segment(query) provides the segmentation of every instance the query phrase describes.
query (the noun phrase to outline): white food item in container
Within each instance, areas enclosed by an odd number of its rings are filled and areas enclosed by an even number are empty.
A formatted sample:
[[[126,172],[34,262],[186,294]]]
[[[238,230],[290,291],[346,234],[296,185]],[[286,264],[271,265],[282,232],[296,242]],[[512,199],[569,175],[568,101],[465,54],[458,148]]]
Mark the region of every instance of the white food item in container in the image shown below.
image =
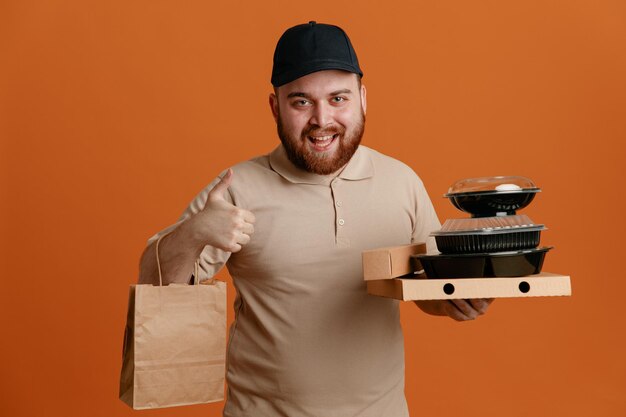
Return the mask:
[[[518,191],[522,189],[519,185],[515,184],[510,184],[506,183],[508,184],[501,184],[495,187],[495,190],[498,191]]]

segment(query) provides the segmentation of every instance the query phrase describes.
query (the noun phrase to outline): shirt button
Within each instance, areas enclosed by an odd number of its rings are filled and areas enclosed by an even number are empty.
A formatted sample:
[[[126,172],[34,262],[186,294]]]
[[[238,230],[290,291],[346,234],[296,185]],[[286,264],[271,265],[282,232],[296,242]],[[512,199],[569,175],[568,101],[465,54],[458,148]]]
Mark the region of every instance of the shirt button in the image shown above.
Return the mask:
[[[339,225],[343,226],[345,223],[344,219],[339,219],[338,222]]]
[[[342,206],[342,202],[341,201],[337,201],[336,204],[337,207],[341,207]]]

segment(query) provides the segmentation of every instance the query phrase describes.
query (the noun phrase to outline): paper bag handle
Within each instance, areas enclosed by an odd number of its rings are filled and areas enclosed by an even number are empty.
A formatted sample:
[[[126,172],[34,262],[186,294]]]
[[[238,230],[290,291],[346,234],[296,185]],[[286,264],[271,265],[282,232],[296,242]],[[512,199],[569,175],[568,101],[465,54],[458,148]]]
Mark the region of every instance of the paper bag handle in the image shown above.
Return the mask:
[[[159,246],[160,242],[168,233],[162,235],[157,239],[155,248],[157,265],[158,269],[159,279],[159,286],[162,286],[162,272],[160,263],[159,252]],[[199,262],[197,259],[194,264],[194,285],[199,285]],[[212,279],[210,283],[214,283]]]

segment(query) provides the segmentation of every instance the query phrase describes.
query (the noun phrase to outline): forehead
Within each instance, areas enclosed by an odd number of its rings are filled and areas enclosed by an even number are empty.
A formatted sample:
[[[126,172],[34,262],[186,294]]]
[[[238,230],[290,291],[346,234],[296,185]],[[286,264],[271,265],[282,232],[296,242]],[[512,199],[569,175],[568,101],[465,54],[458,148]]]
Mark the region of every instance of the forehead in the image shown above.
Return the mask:
[[[290,94],[295,93],[303,93],[312,96],[325,96],[333,92],[347,89],[354,93],[358,93],[358,75],[346,71],[336,70],[325,70],[312,73],[299,78],[285,85],[278,87],[277,94],[281,97],[286,97]]]

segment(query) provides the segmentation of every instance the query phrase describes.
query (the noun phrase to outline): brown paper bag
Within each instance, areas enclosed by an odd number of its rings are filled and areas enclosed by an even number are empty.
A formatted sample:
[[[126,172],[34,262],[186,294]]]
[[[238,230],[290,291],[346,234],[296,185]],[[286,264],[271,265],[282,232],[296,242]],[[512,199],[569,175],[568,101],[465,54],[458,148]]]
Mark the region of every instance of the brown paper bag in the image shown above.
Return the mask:
[[[194,285],[172,284],[167,286],[131,285],[123,352],[123,361],[120,382],[120,399],[135,409],[145,409],[177,406],[212,402],[224,400],[226,329],[226,283],[214,279],[209,285],[198,285],[197,263]]]

